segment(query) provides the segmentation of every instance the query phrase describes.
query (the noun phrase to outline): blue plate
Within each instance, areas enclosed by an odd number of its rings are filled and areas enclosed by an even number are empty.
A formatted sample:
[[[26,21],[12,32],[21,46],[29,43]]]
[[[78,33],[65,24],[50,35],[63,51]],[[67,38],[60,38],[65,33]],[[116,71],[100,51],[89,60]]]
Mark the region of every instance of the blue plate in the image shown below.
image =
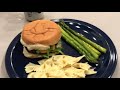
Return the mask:
[[[106,48],[107,50],[106,54],[102,54],[99,59],[99,63],[97,64],[88,63],[91,65],[97,70],[97,74],[88,76],[85,78],[111,78],[112,74],[113,74],[116,67],[117,61],[117,54],[116,49],[112,41],[103,31],[96,27],[88,23],[82,21],[71,19],[64,19],[65,23],[71,27],[71,28],[87,37],[89,39]],[[7,72],[10,78],[26,78],[27,76],[24,69],[25,65],[29,63],[29,62],[36,63],[39,60],[41,59],[30,59],[25,57],[24,56],[22,52],[23,52],[23,47],[20,42],[20,32],[14,39],[9,46],[6,53],[5,60],[5,64]],[[75,56],[79,56],[80,54],[73,48],[67,43],[62,39],[63,48],[64,48],[63,52],[68,55]],[[85,62],[86,60],[85,61],[84,57],[82,61]]]

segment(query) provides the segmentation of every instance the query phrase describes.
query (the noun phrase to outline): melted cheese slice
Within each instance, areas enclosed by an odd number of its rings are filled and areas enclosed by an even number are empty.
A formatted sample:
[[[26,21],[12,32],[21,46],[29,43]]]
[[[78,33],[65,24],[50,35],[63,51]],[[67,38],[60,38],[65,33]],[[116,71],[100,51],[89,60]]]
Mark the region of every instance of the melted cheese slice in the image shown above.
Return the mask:
[[[50,48],[50,46],[40,44],[28,45],[22,40],[22,39],[21,37],[20,41],[22,44],[23,45],[26,47],[27,47],[28,50],[34,50],[32,49],[42,50],[46,50]]]

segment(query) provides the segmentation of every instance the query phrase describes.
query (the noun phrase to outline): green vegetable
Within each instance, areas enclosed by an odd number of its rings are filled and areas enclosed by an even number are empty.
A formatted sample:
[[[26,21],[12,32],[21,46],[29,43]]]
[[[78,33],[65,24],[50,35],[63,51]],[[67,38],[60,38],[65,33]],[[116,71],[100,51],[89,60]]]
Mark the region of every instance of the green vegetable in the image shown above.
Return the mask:
[[[35,50],[36,52],[36,54],[40,54],[40,50]]]
[[[47,59],[51,57],[53,55],[60,54],[64,54],[62,51],[62,45],[60,40],[55,46],[51,46],[48,50],[47,48],[47,53],[44,53],[44,54],[40,52],[41,51],[37,49],[32,51],[32,53],[37,54],[44,58],[48,58]]]
[[[72,33],[77,36],[77,37],[81,39],[87,43],[94,47],[98,50],[104,53],[106,53],[107,50],[103,47],[88,39],[79,33],[78,33],[73,30],[67,25],[65,24],[63,20],[60,20],[59,24],[66,28],[67,29]],[[93,50],[98,53],[100,53],[94,49]]]
[[[56,46],[56,48],[62,48],[62,41],[60,39]]]
[[[61,27],[62,35],[63,39],[64,39],[72,46],[81,54],[85,55],[86,59],[91,62],[93,63],[97,63],[98,61],[93,57],[91,55],[84,47],[75,40],[70,36],[69,37],[69,33],[68,35]]]
[[[82,40],[80,39],[76,36],[66,29],[67,28],[62,27],[71,37],[84,47],[95,59],[98,59],[99,57],[99,55],[94,52],[89,46],[89,44],[88,44]]]
[[[44,58],[48,58],[47,59],[50,57],[46,54],[41,56]]]
[[[58,52],[63,55],[65,53],[62,52],[62,48],[58,47],[60,48],[56,48],[55,51],[56,52]]]

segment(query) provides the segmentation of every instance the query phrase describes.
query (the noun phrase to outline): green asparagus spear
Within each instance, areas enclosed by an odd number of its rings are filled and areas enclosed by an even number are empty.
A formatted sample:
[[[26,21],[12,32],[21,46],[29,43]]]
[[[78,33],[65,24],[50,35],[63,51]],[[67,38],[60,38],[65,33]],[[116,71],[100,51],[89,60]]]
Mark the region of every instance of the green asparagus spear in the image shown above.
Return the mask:
[[[59,23],[67,29],[72,33],[78,37],[86,42],[94,47],[100,51],[104,53],[106,53],[107,50],[103,47],[88,39],[82,35],[78,33],[73,30],[67,25],[65,24],[63,20],[59,20],[61,21]]]
[[[62,33],[62,38],[65,39],[66,43],[67,42],[73,47],[81,54],[85,55],[86,58],[89,62],[94,63],[98,63],[98,61],[97,60],[92,58],[92,60],[86,53],[86,52],[81,49],[77,46],[75,45],[77,44],[73,44],[75,43],[71,41],[63,34]]]
[[[62,37],[72,46],[81,54],[85,55],[86,59],[91,62],[93,63],[97,63],[98,62],[97,59],[96,59],[90,55],[90,53],[85,50],[83,46],[82,46],[77,42],[70,36],[62,29],[61,28],[62,33]]]
[[[86,42],[84,41],[88,46],[91,50],[92,51],[99,55],[101,55],[101,52],[100,52],[95,48]],[[67,30],[61,23],[63,22],[60,22],[59,25],[63,28]],[[82,38],[81,40],[83,41]],[[79,39],[80,39],[80,38],[79,37]]]
[[[95,48],[88,43],[90,49],[91,47],[92,51],[94,51],[96,54],[101,55],[101,52],[100,52]],[[66,29],[64,26],[64,24],[63,20],[59,22],[59,25],[63,28],[64,27]],[[83,40],[80,38],[79,38],[79,39]],[[83,41],[85,42],[84,39]],[[86,41],[86,43],[87,43],[87,42]]]
[[[66,29],[67,28],[62,27],[63,29],[64,30],[74,39],[86,49],[95,59],[98,59],[99,57],[99,55],[94,52],[89,46],[89,44],[88,44],[82,40],[80,39],[76,36]]]

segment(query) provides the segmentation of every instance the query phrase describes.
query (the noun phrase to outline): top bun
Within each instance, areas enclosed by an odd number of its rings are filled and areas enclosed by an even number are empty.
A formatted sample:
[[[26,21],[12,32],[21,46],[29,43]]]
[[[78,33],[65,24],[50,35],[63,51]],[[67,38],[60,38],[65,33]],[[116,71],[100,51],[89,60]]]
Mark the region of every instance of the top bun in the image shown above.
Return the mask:
[[[61,32],[60,28],[55,22],[48,20],[38,20],[31,22],[25,25],[22,32],[21,37],[23,41],[27,44],[31,45],[36,44],[51,45],[57,44],[61,37]]]

